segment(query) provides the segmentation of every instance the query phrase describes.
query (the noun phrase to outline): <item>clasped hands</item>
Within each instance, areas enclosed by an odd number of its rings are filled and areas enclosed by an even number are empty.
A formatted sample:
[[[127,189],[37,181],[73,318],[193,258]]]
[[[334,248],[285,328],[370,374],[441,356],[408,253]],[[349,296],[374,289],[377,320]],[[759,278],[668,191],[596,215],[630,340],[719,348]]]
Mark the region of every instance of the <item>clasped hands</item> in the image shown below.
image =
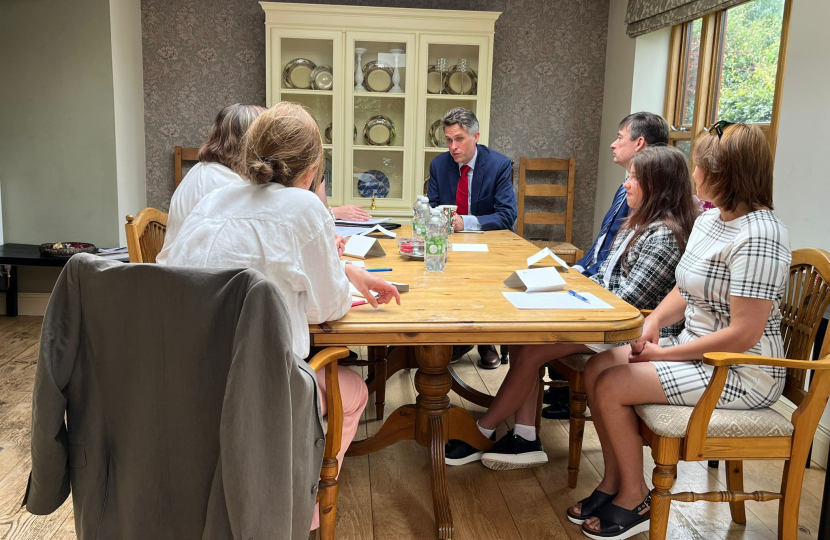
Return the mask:
[[[648,317],[643,326],[643,332],[641,336],[630,343],[631,348],[628,359],[630,363],[657,361],[663,360],[664,349],[657,344],[660,337],[660,327],[656,324],[650,324]]]

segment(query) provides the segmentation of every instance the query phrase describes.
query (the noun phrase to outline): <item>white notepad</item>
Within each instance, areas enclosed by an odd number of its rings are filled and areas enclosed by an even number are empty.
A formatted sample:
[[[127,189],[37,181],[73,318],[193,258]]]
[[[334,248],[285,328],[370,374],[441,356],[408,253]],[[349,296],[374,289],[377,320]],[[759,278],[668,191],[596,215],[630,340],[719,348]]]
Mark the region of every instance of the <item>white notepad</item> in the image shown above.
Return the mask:
[[[526,292],[533,293],[562,290],[565,286],[565,282],[554,267],[546,267],[544,268],[518,270],[514,272],[504,281],[504,285],[508,287],[526,287]]]
[[[335,220],[335,225],[362,225],[369,226],[387,222],[391,221],[392,218],[383,218],[379,219],[371,219],[364,221]]]
[[[552,258],[559,267],[565,272],[569,272],[569,266],[559,257],[546,247],[537,253],[527,259],[527,264],[528,268],[529,268],[538,263],[544,258],[548,256]]]
[[[613,307],[590,293],[581,293],[589,302],[585,302],[565,292],[549,292],[537,293],[515,292],[503,292],[503,294],[517,309],[614,309]]]
[[[459,252],[489,252],[488,245],[486,244],[459,243],[453,242],[451,247],[452,251]]]
[[[352,235],[345,244],[343,255],[351,256],[356,258],[363,259],[367,256],[386,257],[385,252],[376,238],[360,235]]]

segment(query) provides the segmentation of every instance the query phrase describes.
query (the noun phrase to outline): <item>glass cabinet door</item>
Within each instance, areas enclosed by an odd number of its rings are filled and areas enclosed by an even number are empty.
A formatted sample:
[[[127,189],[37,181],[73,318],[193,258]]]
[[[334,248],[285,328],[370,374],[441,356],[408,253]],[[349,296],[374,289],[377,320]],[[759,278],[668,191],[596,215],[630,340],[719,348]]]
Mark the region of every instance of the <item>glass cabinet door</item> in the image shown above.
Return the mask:
[[[412,151],[414,139],[414,102],[416,95],[414,80],[406,74],[415,64],[416,50],[414,34],[348,32],[346,36],[346,63],[352,75],[345,92],[346,98],[345,115],[347,132],[351,126],[352,139],[346,141],[346,169],[344,203],[370,207],[373,196],[378,213],[407,211],[411,205],[409,194],[412,181]]]
[[[422,105],[419,111],[416,134],[418,150],[416,173],[420,180],[415,183],[413,195],[425,194],[431,160],[447,151],[446,144],[440,121],[446,112],[456,107],[462,107],[474,112],[480,121],[480,144],[487,144],[489,126],[482,120],[489,117],[489,88],[491,75],[488,69],[491,54],[489,42],[485,37],[421,34],[419,39],[419,95],[418,102]]]
[[[282,100],[302,104],[315,119],[320,130],[326,155],[324,175],[327,196],[331,205],[342,204],[344,187],[338,171],[342,170],[342,139],[344,131],[342,124],[343,92],[346,76],[342,61],[343,32],[333,31],[271,29],[271,53],[273,60],[269,63],[271,70],[269,77],[269,107]]]

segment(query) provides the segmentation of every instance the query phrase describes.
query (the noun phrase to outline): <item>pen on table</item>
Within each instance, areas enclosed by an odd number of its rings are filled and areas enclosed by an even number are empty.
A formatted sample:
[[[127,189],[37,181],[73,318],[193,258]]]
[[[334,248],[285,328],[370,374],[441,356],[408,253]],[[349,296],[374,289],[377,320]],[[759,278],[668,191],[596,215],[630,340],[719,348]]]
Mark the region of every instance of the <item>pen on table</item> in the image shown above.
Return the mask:
[[[587,303],[591,303],[588,299],[572,290],[568,290],[568,294],[569,294],[582,301]]]
[[[366,269],[367,272],[390,272],[394,269],[390,268],[377,268],[373,269]]]

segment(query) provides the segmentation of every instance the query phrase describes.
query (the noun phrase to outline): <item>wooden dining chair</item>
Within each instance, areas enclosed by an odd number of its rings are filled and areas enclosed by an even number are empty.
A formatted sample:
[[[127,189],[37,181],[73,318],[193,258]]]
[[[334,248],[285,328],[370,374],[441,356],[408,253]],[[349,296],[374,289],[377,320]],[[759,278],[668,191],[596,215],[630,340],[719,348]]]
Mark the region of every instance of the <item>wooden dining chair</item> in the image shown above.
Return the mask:
[[[145,208],[134,216],[130,215],[126,216],[127,222],[125,226],[130,263],[155,263],[156,257],[161,250],[163,246],[167,225],[168,214],[154,208]]]
[[[338,361],[346,358],[349,354],[349,349],[345,347],[329,347],[319,352],[309,361],[309,365],[318,375],[321,370],[325,369],[327,416],[326,444],[316,499],[319,505],[320,540],[334,540],[335,535],[338,489],[338,464],[337,455],[342,445],[343,411],[338,379]]]
[[[554,241],[548,238],[527,238],[530,242],[542,248],[548,247],[568,264],[575,264],[585,253],[572,244],[575,158],[564,159],[550,158],[534,158],[520,157],[519,179],[517,235],[525,237],[524,232],[525,225],[565,225],[565,236],[563,241]],[[566,203],[566,213],[542,212],[529,212],[525,210],[525,201],[526,197],[555,198],[564,198]],[[567,185],[547,184],[527,184],[526,179],[527,171],[567,171],[568,176]]]
[[[175,188],[181,183],[183,177],[182,170],[182,161],[198,161],[199,148],[187,148],[179,146],[175,146],[174,149],[175,162],[174,169],[174,176]]]
[[[640,419],[640,434],[651,448],[654,461],[650,532],[650,540],[665,540],[671,501],[691,502],[700,501],[729,502],[733,522],[746,524],[745,501],[761,501],[780,500],[778,516],[778,539],[796,540],[798,533],[798,515],[805,465],[817,426],[830,395],[830,336],[825,336],[818,360],[810,360],[811,349],[822,317],[830,302],[830,253],[817,249],[802,249],[794,252],[784,300],[781,306],[785,359],[733,353],[706,353],[703,362],[714,367],[712,378],[696,407],[661,405],[643,405],[634,407]],[[783,395],[798,407],[789,420],[771,408],[748,410],[715,409],[725,385],[729,367],[737,364],[778,366],[788,368]],[[727,464],[727,492],[670,493],[677,462],[682,461],[726,460]],[[743,460],[785,460],[779,493],[758,491],[743,493]],[[815,371],[807,391],[805,387],[809,371]]]

